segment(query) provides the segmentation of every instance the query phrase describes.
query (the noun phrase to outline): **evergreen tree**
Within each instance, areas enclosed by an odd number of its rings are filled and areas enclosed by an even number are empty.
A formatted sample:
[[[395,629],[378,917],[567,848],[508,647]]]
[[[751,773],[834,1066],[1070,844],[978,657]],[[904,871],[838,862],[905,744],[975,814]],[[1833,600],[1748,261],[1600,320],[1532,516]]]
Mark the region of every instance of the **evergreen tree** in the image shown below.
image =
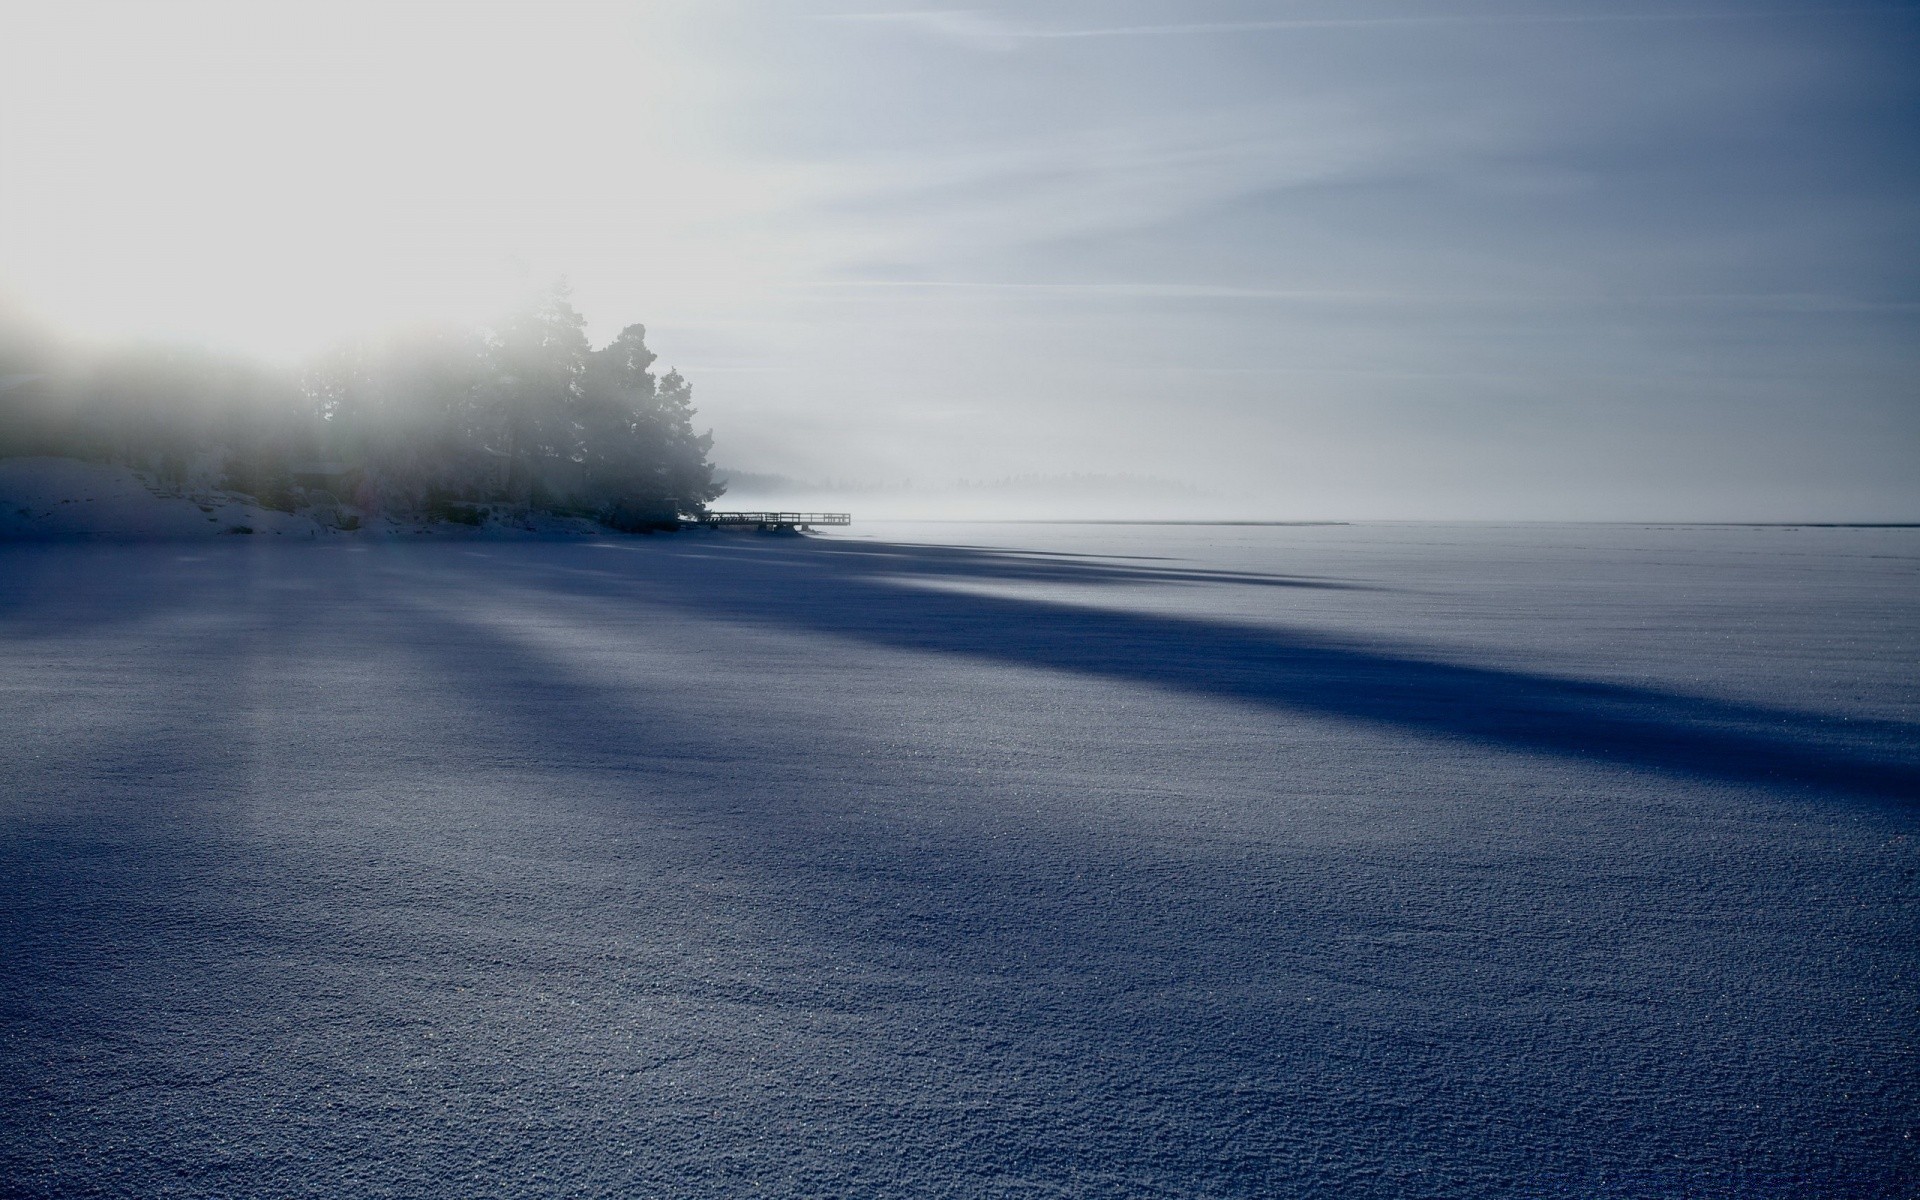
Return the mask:
[[[479,405],[487,448],[503,465],[501,488],[505,499],[518,504],[549,503],[576,490],[584,452],[579,421],[585,370],[590,350],[583,316],[570,304],[566,286],[562,283],[515,311],[491,330],[486,342],[486,376]]]
[[[297,376],[202,352],[163,347],[132,347],[104,354],[73,355],[0,320],[0,449],[111,459],[140,467],[177,486],[218,478],[271,504],[329,503],[313,476],[322,475],[337,501],[391,513],[462,512],[472,518],[482,504],[566,511],[642,526],[670,522],[678,512],[698,511],[724,490],[712,480],[711,433],[695,433],[691,386],[677,371],[659,377],[643,325],[628,326],[604,348],[594,351],[563,284],[536,295],[486,330],[418,330],[346,343],[319,357]]]
[[[692,423],[691,385],[676,371],[660,379],[649,369],[658,357],[645,345],[646,327],[637,324],[626,327],[608,346],[593,354],[587,376],[586,399],[592,453],[589,460],[596,499],[604,503],[698,512],[725,489],[712,479],[713,466],[706,458],[712,443],[711,434],[695,434]]]

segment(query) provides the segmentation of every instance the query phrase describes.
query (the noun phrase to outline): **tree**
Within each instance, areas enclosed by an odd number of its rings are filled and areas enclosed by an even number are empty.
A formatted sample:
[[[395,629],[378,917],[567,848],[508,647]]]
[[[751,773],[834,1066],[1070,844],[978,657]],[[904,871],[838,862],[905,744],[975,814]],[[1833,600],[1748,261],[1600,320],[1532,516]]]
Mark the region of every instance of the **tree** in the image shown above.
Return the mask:
[[[585,453],[580,425],[583,385],[590,349],[583,316],[570,304],[564,282],[522,306],[490,330],[486,342],[485,376],[478,405],[484,446],[503,463],[502,493],[509,502],[551,504],[555,497],[577,493]]]
[[[714,482],[708,458],[713,436],[694,432],[690,385],[676,370],[659,379],[650,369],[658,357],[646,346],[644,325],[628,325],[609,345],[591,355],[581,408],[587,433],[589,475],[595,499],[602,504],[698,511],[721,494],[725,487]]]
[[[486,329],[414,329],[344,343],[294,373],[180,347],[133,346],[102,353],[70,350],[0,314],[0,450],[105,458],[141,468],[176,487],[226,484],[279,506],[329,502],[322,489],[361,507],[398,513],[458,511],[473,519],[482,505],[600,515],[645,513],[639,524],[670,522],[679,511],[698,510],[723,491],[713,480],[711,433],[695,433],[691,386],[678,372],[657,376],[643,325],[630,325],[598,352],[590,348],[583,319],[562,285],[538,293]]]

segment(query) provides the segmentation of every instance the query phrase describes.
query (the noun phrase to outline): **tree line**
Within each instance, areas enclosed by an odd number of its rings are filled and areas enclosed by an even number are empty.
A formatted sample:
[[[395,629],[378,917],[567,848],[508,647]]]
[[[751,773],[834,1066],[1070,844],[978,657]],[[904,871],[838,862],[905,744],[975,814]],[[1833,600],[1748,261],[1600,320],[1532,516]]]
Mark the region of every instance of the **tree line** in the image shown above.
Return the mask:
[[[273,507],[297,507],[315,494],[371,512],[471,519],[479,507],[590,516],[620,527],[648,527],[703,508],[722,492],[710,461],[711,433],[695,432],[691,384],[675,370],[658,375],[643,325],[629,325],[606,346],[594,350],[564,288],[555,286],[482,328],[416,330],[345,342],[297,369],[279,369],[179,346],[129,346],[87,352],[66,347],[16,321],[0,324],[0,455],[53,454],[122,463],[176,486],[205,484],[251,495]]]

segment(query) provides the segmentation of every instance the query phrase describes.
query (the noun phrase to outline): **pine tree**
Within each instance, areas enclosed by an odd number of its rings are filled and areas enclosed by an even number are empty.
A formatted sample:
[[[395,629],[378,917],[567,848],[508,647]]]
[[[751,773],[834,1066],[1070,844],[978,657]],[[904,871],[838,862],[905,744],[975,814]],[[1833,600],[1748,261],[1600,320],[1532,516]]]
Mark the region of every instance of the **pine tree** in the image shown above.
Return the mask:
[[[501,490],[506,500],[519,504],[550,503],[557,496],[575,492],[583,450],[579,420],[583,385],[590,348],[585,332],[585,318],[572,307],[565,284],[558,284],[494,326],[487,341],[487,376],[480,405],[490,449],[503,463]]]
[[[649,369],[658,357],[646,346],[644,325],[629,325],[606,347],[594,353],[587,375],[586,404],[590,476],[596,501],[633,509],[697,511],[721,493],[706,457],[712,443],[711,434],[694,434],[690,384],[675,371],[660,379]]]

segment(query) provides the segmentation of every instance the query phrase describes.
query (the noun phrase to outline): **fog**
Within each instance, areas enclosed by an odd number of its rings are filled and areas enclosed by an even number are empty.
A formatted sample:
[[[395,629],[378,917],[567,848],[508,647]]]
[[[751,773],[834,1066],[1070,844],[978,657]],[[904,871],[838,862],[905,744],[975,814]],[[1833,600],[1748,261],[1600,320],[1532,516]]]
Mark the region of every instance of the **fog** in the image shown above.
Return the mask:
[[[81,337],[179,339],[288,365],[369,329],[482,319],[528,280],[568,279],[596,347],[641,320],[662,365],[686,375],[724,471],[787,481],[758,490],[896,514],[1896,521],[1919,511],[1914,189],[1918,8],[1914,4],[1534,7],[1465,1],[1455,4],[1046,3],[935,11],[791,3],[406,5],[9,5],[0,44],[0,289],[9,305]]]
[[[1920,562],[1920,0],[993,0],[960,10],[881,0],[0,2],[0,1196],[562,1196],[1647,1198],[1919,1196]]]

